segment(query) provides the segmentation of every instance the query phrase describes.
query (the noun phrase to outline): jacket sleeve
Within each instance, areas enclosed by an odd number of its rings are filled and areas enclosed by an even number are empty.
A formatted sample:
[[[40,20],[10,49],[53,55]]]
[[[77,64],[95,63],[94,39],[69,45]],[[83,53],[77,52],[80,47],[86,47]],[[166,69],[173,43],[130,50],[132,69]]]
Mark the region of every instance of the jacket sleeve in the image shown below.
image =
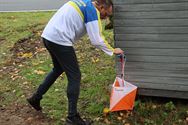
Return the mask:
[[[105,39],[105,38],[102,34],[102,27],[99,13],[97,10],[97,15],[98,15],[96,20],[90,21],[89,20],[86,24],[85,22],[87,32],[91,42],[91,44],[95,46],[103,51],[107,54],[111,56],[113,55],[114,50],[115,49],[111,47]]]

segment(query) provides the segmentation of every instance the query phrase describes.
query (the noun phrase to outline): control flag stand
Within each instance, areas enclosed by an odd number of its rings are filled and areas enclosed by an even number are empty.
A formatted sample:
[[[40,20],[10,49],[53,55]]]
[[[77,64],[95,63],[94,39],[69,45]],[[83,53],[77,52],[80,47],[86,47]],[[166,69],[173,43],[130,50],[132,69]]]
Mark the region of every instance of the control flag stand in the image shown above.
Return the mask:
[[[124,71],[126,59],[124,54],[120,54],[122,55],[118,55],[118,57],[117,57],[119,62],[117,63],[119,64],[121,68],[116,70],[121,70],[120,74],[116,76],[115,80],[112,86],[110,100],[110,110],[111,112],[115,111],[126,110],[132,110],[134,106],[135,99],[137,90],[137,86],[134,85],[124,80]]]

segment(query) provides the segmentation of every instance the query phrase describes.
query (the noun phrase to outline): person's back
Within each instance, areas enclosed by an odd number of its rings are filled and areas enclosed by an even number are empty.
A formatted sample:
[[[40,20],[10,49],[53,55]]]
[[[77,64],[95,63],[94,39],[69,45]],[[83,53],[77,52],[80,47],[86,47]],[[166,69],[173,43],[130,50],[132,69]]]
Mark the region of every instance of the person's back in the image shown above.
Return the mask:
[[[82,18],[79,14],[75,9],[73,6],[71,6],[70,2],[68,2],[60,8],[50,20],[44,30],[42,34],[42,37],[55,43],[62,45],[68,46],[72,46],[73,43],[78,39],[83,36],[86,32],[85,26],[83,20],[82,22]]]

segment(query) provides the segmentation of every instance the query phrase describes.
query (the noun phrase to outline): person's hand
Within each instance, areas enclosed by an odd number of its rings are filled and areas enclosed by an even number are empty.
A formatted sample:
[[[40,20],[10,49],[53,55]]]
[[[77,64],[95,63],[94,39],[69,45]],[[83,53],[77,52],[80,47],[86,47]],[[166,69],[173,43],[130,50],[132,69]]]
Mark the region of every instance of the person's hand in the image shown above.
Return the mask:
[[[119,48],[115,48],[114,50],[114,54],[123,54],[125,52]]]

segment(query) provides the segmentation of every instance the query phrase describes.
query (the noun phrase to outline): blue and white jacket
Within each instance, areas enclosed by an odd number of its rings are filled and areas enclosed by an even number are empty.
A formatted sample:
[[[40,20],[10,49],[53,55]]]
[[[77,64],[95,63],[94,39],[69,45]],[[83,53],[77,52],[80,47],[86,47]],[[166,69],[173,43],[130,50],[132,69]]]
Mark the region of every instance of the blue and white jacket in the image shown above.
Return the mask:
[[[50,20],[44,30],[41,36],[46,39],[60,45],[69,46],[73,46],[73,42],[74,43],[87,32],[88,35],[92,44],[93,45],[102,50],[109,55],[113,55],[113,53],[114,49],[109,45],[105,39],[102,34],[102,29],[99,11],[95,8],[91,1],[92,0],[71,0],[62,6],[54,15]]]

